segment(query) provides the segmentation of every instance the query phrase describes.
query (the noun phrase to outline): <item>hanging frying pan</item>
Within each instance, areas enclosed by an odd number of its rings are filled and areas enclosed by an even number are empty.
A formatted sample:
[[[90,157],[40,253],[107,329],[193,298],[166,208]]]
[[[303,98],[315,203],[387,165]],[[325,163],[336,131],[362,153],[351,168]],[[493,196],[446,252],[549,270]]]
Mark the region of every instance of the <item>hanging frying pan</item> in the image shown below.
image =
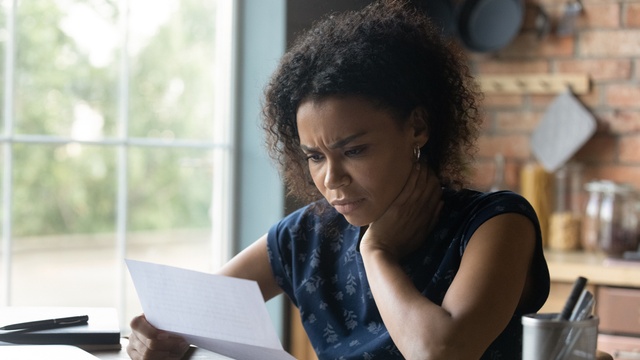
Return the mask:
[[[443,35],[457,36],[468,49],[478,52],[486,52],[499,50],[509,44],[520,30],[524,15],[524,0],[423,0],[417,2],[422,8],[443,30]]]
[[[457,9],[457,23],[458,35],[463,42],[470,50],[482,52],[493,51],[503,48],[510,43],[520,30],[523,21],[524,11],[523,0],[466,0],[459,5]]]

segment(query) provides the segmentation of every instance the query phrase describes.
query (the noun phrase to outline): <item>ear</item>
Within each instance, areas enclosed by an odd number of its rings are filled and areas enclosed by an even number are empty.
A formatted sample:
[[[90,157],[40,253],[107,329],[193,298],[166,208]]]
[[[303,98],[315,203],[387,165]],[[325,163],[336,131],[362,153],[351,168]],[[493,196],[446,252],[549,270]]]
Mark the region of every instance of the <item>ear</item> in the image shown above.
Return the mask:
[[[421,147],[425,145],[429,138],[429,129],[428,114],[425,108],[420,106],[414,109],[411,114],[409,121],[409,125],[411,129],[413,138],[413,143],[418,143]]]

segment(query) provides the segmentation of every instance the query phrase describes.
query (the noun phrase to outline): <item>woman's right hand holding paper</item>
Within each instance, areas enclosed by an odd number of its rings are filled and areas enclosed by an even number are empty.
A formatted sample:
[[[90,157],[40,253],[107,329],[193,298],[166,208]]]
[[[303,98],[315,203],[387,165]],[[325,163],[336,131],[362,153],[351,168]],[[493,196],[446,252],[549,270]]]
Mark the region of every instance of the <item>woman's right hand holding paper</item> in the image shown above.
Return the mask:
[[[130,326],[132,330],[127,348],[127,352],[131,359],[136,360],[178,360],[182,358],[191,346],[181,337],[158,329],[149,323],[144,315],[140,315],[132,319]]]

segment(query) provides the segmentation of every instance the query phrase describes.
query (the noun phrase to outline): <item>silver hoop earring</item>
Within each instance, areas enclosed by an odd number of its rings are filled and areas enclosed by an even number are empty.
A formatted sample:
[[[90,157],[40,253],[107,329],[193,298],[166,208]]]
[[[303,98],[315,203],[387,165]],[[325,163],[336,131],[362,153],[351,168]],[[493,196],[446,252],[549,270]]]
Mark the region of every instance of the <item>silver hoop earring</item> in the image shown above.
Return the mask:
[[[413,150],[414,163],[415,162],[419,162],[421,154],[420,146],[416,145]]]

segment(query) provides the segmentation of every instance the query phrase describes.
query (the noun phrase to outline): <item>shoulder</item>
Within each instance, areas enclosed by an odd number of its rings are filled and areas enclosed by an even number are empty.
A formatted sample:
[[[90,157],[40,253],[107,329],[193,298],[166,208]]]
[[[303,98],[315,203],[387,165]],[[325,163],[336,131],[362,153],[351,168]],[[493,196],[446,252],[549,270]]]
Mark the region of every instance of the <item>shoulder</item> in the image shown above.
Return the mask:
[[[291,232],[309,231],[316,230],[325,224],[335,223],[341,216],[337,211],[324,200],[320,200],[304,206],[292,212],[272,226],[271,231],[280,232],[284,231]]]
[[[512,191],[482,192],[469,189],[463,189],[458,191],[444,191],[445,202],[448,206],[450,211],[463,216],[468,220],[473,220],[483,222],[494,216],[507,213],[518,213],[524,215],[538,226],[538,220],[535,211],[527,199],[520,195]]]
[[[471,238],[483,224],[487,223],[488,227],[484,227],[483,236],[479,237],[475,245],[482,244],[501,243],[500,248],[494,248],[497,254],[504,250],[510,254],[506,257],[514,257],[520,251],[530,258],[529,264],[530,287],[534,290],[522,304],[518,311],[535,312],[540,308],[546,299],[549,292],[549,273],[542,246],[542,238],[539,221],[534,209],[526,198],[512,191],[484,192],[469,190],[462,190],[451,195],[456,208],[461,211],[459,220],[460,228],[462,232],[460,252],[464,253]],[[525,236],[524,232],[527,227],[526,221],[531,221],[533,233]],[[503,214],[518,214],[525,217],[521,218],[510,216],[497,218],[493,221],[488,221]],[[529,238],[533,242],[526,246],[522,242]],[[530,251],[524,251],[526,247]]]
[[[460,255],[463,253],[469,241],[480,227],[500,215],[515,214],[524,216],[533,226],[536,242],[542,242],[540,225],[534,209],[524,197],[512,191],[483,192],[467,189],[456,191],[448,190],[444,192],[444,205],[442,213],[441,227],[448,236],[458,242]]]
[[[512,205],[516,205],[520,207],[530,207],[529,202],[522,196],[515,192],[509,190],[505,190],[493,192],[483,192],[467,188],[455,191],[453,190],[445,190],[444,195],[446,199],[458,203],[459,206],[467,205],[468,206],[474,206],[492,204],[501,204],[507,206]]]
[[[338,237],[346,231],[352,231],[354,227],[347,222],[346,219],[324,200],[320,200],[312,203],[301,208],[288,215],[271,227],[268,233],[268,242],[270,246],[276,246],[282,249],[287,248],[293,251],[304,251],[316,248],[328,239]]]

